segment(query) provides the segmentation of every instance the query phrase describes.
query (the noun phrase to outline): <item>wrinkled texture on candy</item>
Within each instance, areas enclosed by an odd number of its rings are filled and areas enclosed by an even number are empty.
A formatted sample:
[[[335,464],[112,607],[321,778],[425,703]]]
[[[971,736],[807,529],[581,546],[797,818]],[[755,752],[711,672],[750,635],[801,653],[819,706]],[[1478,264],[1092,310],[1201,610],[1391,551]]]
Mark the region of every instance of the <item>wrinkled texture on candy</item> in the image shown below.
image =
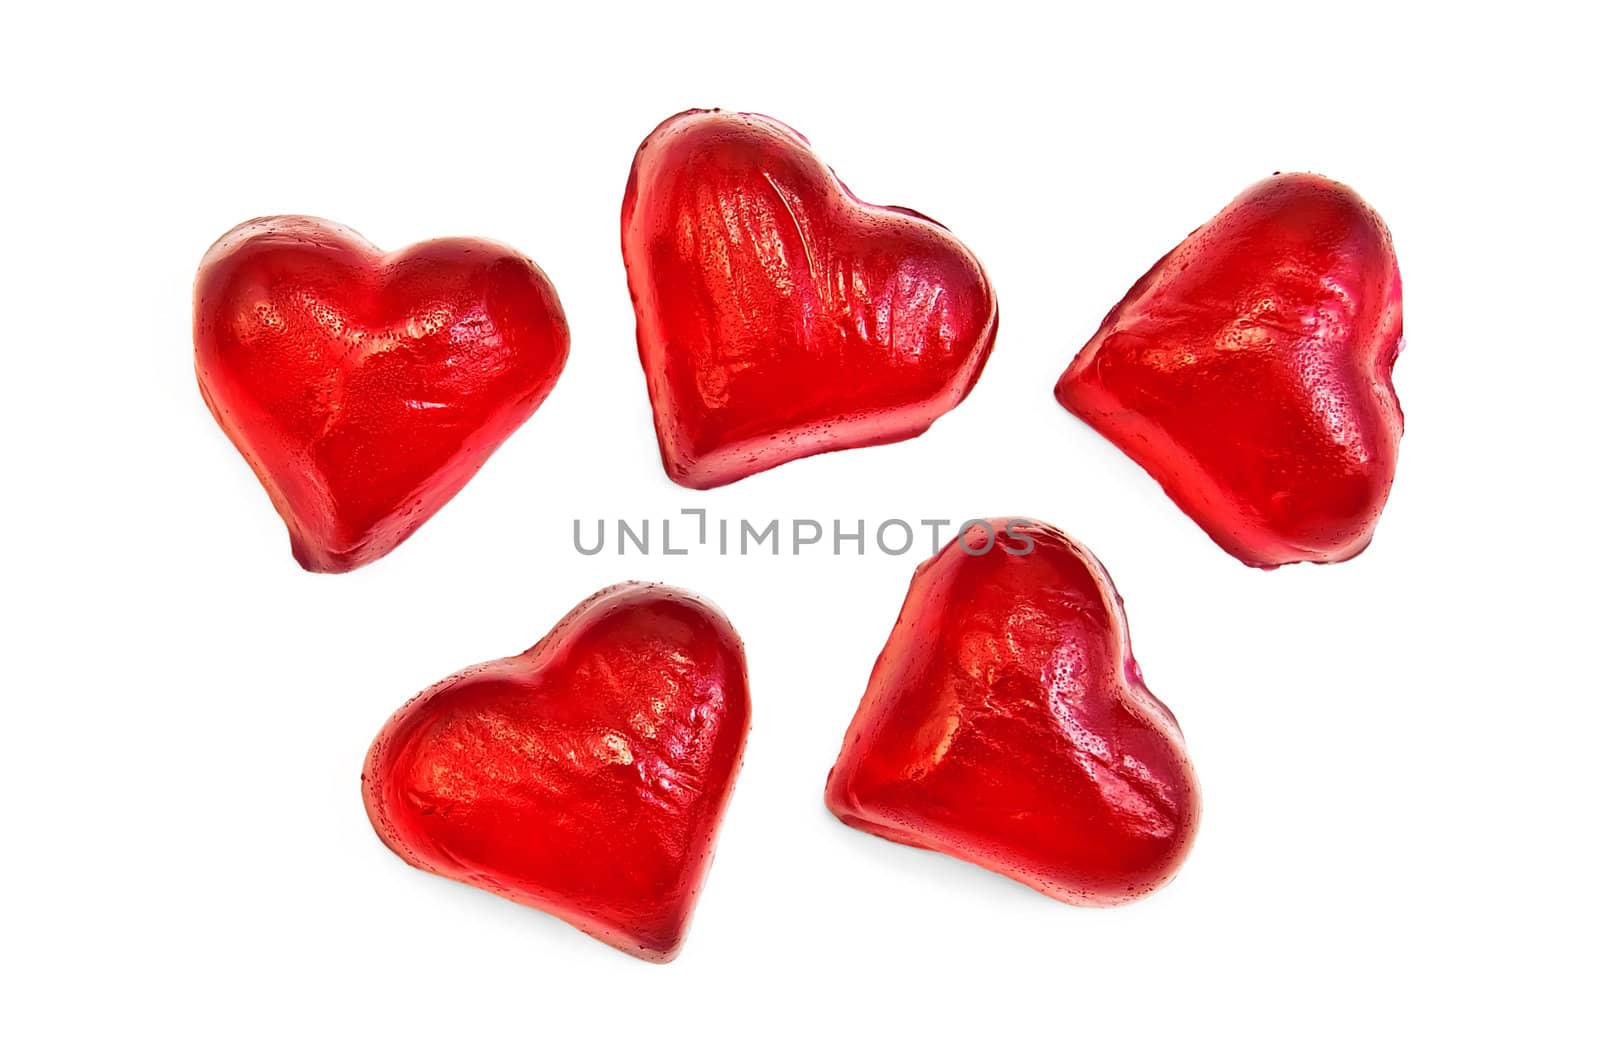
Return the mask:
[[[375,831],[390,850],[420,869],[479,887],[550,913],[632,955],[655,961],[671,960],[682,941],[741,759],[750,719],[744,647],[724,615],[690,593],[658,585],[620,584],[600,592],[576,607],[537,645],[520,655],[468,668],[420,694],[395,714],[373,742],[363,774],[363,798]]]
[[[989,281],[977,259],[942,226],[908,209],[867,205],[851,195],[797,132],[766,116],[691,110],[667,119],[639,146],[628,181],[622,211],[622,249],[637,320],[637,337],[665,470],[675,482],[697,488],[711,488],[811,454],[904,440],[919,435],[969,393],[991,351],[997,326],[997,305]]]
[[[1200,813],[1198,784],[1171,712],[1147,690],[1131,652],[1121,600],[1100,562],[1057,529],[1036,521],[1002,518],[969,528],[918,568],[890,637],[875,666],[826,787],[826,805],[842,822],[896,842],[940,851],[1011,877],[1053,897],[1076,904],[1112,905],[1150,893],[1173,876],[1192,845]]]
[[[1248,565],[1266,568],[1299,561],[1335,562],[1354,557],[1368,545],[1394,479],[1403,420],[1390,375],[1402,343],[1401,282],[1391,236],[1379,216],[1349,188],[1319,176],[1289,173],[1254,185],[1152,267],[1114,308],[1056,384],[1056,399],[1138,462],[1219,545]]]
[[[510,433],[533,413],[552,389],[568,354],[569,332],[555,289],[534,263],[507,247],[477,239],[442,238],[387,255],[344,226],[309,217],[281,216],[247,221],[223,236],[204,256],[195,283],[194,330],[197,375],[203,396],[222,428],[250,464],[288,528],[295,557],[308,570],[340,573],[371,562],[392,550],[455,495]]]

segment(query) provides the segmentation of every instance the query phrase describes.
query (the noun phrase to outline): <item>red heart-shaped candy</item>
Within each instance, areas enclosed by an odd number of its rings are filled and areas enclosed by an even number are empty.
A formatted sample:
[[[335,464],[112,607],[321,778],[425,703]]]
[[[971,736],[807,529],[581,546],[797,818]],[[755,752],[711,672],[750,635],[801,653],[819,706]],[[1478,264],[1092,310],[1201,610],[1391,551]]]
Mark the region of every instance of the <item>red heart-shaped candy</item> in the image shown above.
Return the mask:
[[[372,744],[363,773],[363,798],[373,827],[386,846],[414,866],[549,912],[619,949],[656,962],[670,960],[681,944],[743,753],[750,713],[743,645],[726,618],[712,605],[680,589],[633,583],[609,587],[580,604],[531,650],[455,674],[411,700],[388,721]]]
[[[638,324],[637,336],[664,466],[674,482],[706,489],[815,453],[899,441],[919,435],[970,392],[992,348],[997,324],[995,295],[978,260],[942,226],[911,210],[863,204],[824,166],[798,132],[761,115],[689,110],[665,121],[642,143],[634,159],[622,208],[622,250]]]
[[[555,289],[534,263],[507,247],[476,239],[440,239],[387,255],[344,226],[311,217],[284,216],[247,221],[223,236],[205,255],[196,278],[194,325],[197,373],[202,394],[220,425],[253,468],[288,527],[295,558],[308,570],[341,573],[373,561],[393,549],[457,493],[505,438],[533,413],[551,390],[568,356],[569,332]]]
[[[887,644],[879,657],[827,784],[826,805],[845,823],[896,842],[941,851],[1009,876],[1056,898],[1078,904],[1111,905],[1144,895],[1170,879],[1186,856],[1197,828],[1200,808],[1198,785],[1177,724],[1168,709],[1146,689],[1130,649],[1121,600],[1103,567],[1088,551],[1048,524],[1005,518],[966,526],[958,537],[918,568]]]
[[[1290,173],[1257,183],[1152,267],[1111,311],[1056,384],[1056,399],[1141,464],[1217,543],[1248,565],[1267,568],[1298,561],[1337,562],[1358,554],[1369,544],[1395,474],[1403,420],[1390,377],[1402,340],[1401,282],[1390,234],[1379,216],[1349,188],[1318,176]]]

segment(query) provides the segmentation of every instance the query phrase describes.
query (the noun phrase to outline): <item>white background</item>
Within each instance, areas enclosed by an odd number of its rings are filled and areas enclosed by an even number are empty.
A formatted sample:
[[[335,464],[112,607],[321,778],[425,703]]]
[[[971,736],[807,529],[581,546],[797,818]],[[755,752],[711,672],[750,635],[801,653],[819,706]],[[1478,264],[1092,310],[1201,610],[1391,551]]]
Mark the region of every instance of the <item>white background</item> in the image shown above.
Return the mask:
[[[1410,15],[1396,5],[1040,7],[826,4],[476,6],[454,0],[426,5],[25,6],[8,14],[3,43],[5,598],[3,1042],[8,1059],[819,1059],[1595,1059],[1594,409],[1597,385],[1593,29],[1538,3]],[[1076,910],[975,868],[848,831],[823,810],[821,786],[925,542],[907,557],[579,557],[570,546],[573,518],[658,517],[698,504],[729,519],[1035,516],[1058,524],[1101,556],[1123,593],[1145,677],[1183,722],[1204,789],[1205,815],[1193,857],[1166,891],[1118,911]],[[808,459],[707,494],[672,486],[657,459],[618,246],[620,197],[634,148],[661,118],[690,105],[764,111],[796,126],[862,198],[912,206],[944,221],[985,260],[1002,302],[998,347],[974,394],[917,442]],[[676,582],[720,603],[746,639],[755,703],[749,751],[685,953],[665,968],[638,963],[543,915],[405,867],[375,840],[359,803],[358,772],[373,732],[412,693],[464,665],[521,651],[595,588],[629,577]],[[1348,565],[1251,572],[1217,549],[1136,466],[1053,403],[1055,376],[1146,266],[1255,179],[1289,169],[1318,170],[1354,186],[1391,224],[1405,282],[1406,345],[1395,379],[1408,419],[1398,478],[1372,548]],[[390,557],[346,577],[303,574],[266,497],[205,410],[192,379],[191,274],[211,240],[240,220],[279,211],[323,214],[390,248],[449,233],[494,236],[534,256],[559,286],[575,341],[554,394],[454,502]]]

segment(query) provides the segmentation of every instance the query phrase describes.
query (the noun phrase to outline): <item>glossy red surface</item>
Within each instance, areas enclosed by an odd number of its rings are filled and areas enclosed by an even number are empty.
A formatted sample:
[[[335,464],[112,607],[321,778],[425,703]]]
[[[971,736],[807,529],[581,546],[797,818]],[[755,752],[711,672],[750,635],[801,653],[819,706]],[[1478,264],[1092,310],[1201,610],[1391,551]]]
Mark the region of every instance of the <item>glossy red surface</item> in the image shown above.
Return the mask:
[[[873,671],[826,787],[827,807],[845,823],[896,842],[940,851],[1009,876],[1058,899],[1082,905],[1112,905],[1150,893],[1173,875],[1191,847],[1201,813],[1198,785],[1174,717],[1146,688],[1131,653],[1121,601],[1103,567],[1089,552],[1049,525],[1024,519],[997,518],[963,533],[917,569],[898,619]]]
[[[507,436],[534,412],[553,387],[568,354],[568,328],[554,287],[534,263],[507,247],[477,239],[442,238],[387,255],[344,226],[311,217],[282,216],[251,220],[226,233],[205,255],[196,278],[194,316],[196,366],[201,392],[220,425],[251,465],[288,528],[295,557],[308,570],[339,573],[369,563],[392,550],[456,494]]]
[[[1257,183],[1153,266],[1112,311],[1056,384],[1057,399],[1138,462],[1219,545],[1248,565],[1269,568],[1296,561],[1335,562],[1355,556],[1369,544],[1394,478],[1403,420],[1390,378],[1402,339],[1401,281],[1390,235],[1380,217],[1349,188],[1319,176],[1290,173]]]
[[[363,796],[372,826],[390,849],[417,868],[458,880],[555,915],[616,948],[652,961],[669,961],[681,945],[741,759],[750,717],[743,644],[716,607],[682,590],[636,583],[613,586],[582,602],[533,648],[520,655],[466,669],[420,694],[395,714],[374,739],[363,774]]]
[[[674,482],[706,489],[815,453],[898,441],[919,435],[969,393],[991,351],[997,325],[997,304],[979,261],[942,226],[908,209],[863,204],[820,162],[802,136],[773,119],[756,115],[691,110],[668,119],[646,138],[636,154],[622,209],[622,249],[638,324],[638,342],[664,465]]]

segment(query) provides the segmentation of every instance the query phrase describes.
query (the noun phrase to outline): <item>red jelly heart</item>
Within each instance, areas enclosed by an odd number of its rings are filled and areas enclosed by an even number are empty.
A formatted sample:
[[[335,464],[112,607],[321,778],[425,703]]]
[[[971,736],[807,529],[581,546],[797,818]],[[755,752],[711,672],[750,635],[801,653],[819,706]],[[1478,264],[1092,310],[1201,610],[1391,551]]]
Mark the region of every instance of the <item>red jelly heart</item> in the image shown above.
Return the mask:
[[[377,559],[396,547],[457,493],[505,438],[533,413],[551,390],[566,360],[570,338],[561,305],[549,280],[532,261],[501,245],[475,239],[440,239],[387,255],[344,226],[311,217],[283,216],[247,221],[223,236],[203,258],[195,284],[195,362],[201,391],[218,422],[250,464],[288,527],[295,558],[309,571],[344,572]]]
[[[1218,544],[1248,565],[1269,568],[1296,561],[1336,562],[1355,556],[1369,544],[1395,474],[1403,417],[1390,379],[1402,336],[1401,283],[1391,237],[1380,217],[1349,188],[1313,174],[1274,175],[1249,189],[1152,267],[1110,313],[1055,386],[1056,399],[1136,460]]]
[[[638,325],[638,342],[666,472],[677,483],[699,488],[714,487],[810,454],[903,440],[919,435],[970,392],[992,348],[997,324],[996,298],[978,260],[940,225],[906,208],[870,206],[856,199],[821,162],[798,132],[761,115],[690,111],[667,119],[642,143],[635,157],[622,208],[622,248]]]
[[[1091,554],[1052,526],[1022,519],[1001,519],[968,527],[916,571],[897,622],[876,664],[827,785],[826,805],[842,822],[893,841],[944,852],[1014,878],[1053,897],[1076,904],[1111,905],[1152,892],[1174,874],[1191,847],[1201,809],[1197,782],[1174,717],[1145,687],[1129,646],[1122,603],[1104,568]]]
[[[382,842],[410,864],[548,912],[619,949],[655,961],[671,960],[681,944],[742,756],[750,715],[743,645],[726,618],[712,605],[682,590],[630,582],[603,590],[579,605],[530,651],[459,672],[412,699],[385,724],[369,751],[363,775],[363,796],[369,817]]]

